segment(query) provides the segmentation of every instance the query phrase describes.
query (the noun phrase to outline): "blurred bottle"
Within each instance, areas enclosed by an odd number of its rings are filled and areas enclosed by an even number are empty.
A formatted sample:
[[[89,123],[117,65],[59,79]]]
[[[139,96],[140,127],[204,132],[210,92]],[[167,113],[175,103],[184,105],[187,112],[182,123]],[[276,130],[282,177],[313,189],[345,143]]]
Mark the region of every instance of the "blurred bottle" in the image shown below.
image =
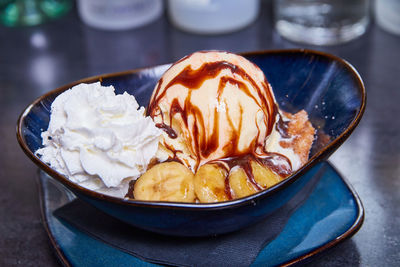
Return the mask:
[[[57,18],[67,13],[71,8],[72,4],[71,0],[0,0],[0,23],[7,26],[30,26],[37,25],[51,19]]]
[[[394,34],[400,35],[400,0],[375,0],[375,16],[377,24],[385,30]]]
[[[161,15],[163,8],[163,4],[162,0],[78,0],[78,9],[81,19],[88,25],[97,28],[107,30],[123,30],[142,26],[155,20]]]
[[[234,31],[244,27],[253,22],[257,18],[259,7],[259,0],[169,0],[168,10],[170,19],[175,26],[183,30],[196,33],[207,34],[213,34],[224,33]]]
[[[283,37],[296,42],[318,45],[330,45],[342,43],[352,40],[362,35],[366,30],[369,23],[369,14],[370,0],[274,0],[275,16],[275,25],[276,29]]]

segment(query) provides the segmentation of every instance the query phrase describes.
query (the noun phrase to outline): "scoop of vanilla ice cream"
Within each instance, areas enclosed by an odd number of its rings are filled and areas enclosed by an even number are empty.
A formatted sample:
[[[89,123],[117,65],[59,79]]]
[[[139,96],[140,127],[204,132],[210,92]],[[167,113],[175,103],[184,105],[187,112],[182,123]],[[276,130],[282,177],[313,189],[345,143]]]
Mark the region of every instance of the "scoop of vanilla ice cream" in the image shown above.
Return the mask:
[[[270,134],[275,123],[277,107],[271,88],[261,70],[255,65],[241,56],[226,52],[210,51],[212,52],[197,52],[180,60],[169,68],[162,77],[156,86],[149,104],[148,113],[160,128],[164,129],[161,147],[157,155],[160,161],[173,157],[178,159],[194,171],[199,166],[208,161],[221,158],[242,155],[256,152],[264,147],[265,138]]]
[[[161,130],[157,128],[150,117],[146,117],[144,108],[139,106],[135,98],[127,93],[116,95],[112,86],[104,87],[99,83],[89,84],[79,84],[59,95],[51,105],[51,115],[48,130],[42,133],[43,147],[35,152],[47,163],[58,172],[65,175],[72,181],[87,188],[123,198],[127,191],[129,181],[137,178],[146,171],[148,163],[156,154]]]

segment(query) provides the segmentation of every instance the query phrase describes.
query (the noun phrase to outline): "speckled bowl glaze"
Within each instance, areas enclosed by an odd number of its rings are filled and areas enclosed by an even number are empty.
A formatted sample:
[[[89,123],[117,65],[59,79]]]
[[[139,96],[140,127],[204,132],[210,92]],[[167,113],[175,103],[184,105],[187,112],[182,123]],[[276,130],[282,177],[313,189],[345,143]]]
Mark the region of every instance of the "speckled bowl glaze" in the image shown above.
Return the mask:
[[[282,206],[294,196],[312,179],[312,175],[304,175],[312,166],[328,157],[348,138],[359,122],[364,111],[366,98],[364,85],[357,71],[347,62],[335,56],[311,50],[277,50],[246,53],[243,55],[262,69],[273,89],[280,108],[288,112],[294,112],[304,109],[308,112],[310,120],[319,132],[324,132],[331,137],[329,143],[324,143],[318,138],[313,146],[308,163],[288,178],[268,189],[247,197],[230,201],[207,204],[165,202],[152,202],[129,200],[112,197],[80,187],[52,169],[33,154],[42,144],[41,132],[48,127],[51,103],[57,95],[77,84],[100,81],[104,85],[113,85],[118,93],[127,92],[135,96],[140,105],[146,106],[157,81],[170,65],[165,65],[91,77],[71,83],[47,93],[36,100],[23,111],[17,123],[17,138],[23,150],[33,162],[55,179],[72,191],[75,195],[106,213],[134,226],[151,231],[169,235],[186,236],[204,236],[232,232],[260,221]]]

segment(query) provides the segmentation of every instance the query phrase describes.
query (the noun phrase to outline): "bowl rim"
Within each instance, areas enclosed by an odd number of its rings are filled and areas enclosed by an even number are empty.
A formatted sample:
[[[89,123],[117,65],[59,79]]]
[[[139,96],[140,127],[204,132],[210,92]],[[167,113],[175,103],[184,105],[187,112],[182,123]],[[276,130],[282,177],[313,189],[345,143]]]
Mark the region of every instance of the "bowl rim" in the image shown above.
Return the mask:
[[[357,88],[361,96],[361,104],[357,113],[347,128],[338,136],[324,148],[316,153],[299,169],[290,176],[277,184],[269,188],[246,197],[227,201],[211,203],[192,203],[176,202],[154,201],[145,201],[114,197],[85,188],[71,181],[65,176],[57,172],[38,158],[29,148],[22,135],[23,122],[33,107],[51,95],[57,95],[75,85],[82,83],[90,83],[98,81],[102,82],[105,78],[115,77],[133,74],[141,71],[153,69],[157,67],[164,67],[171,64],[164,64],[112,73],[102,74],[81,79],[64,85],[46,93],[36,99],[23,110],[18,119],[16,127],[16,134],[18,142],[25,154],[41,169],[75,193],[82,194],[95,199],[108,201],[117,204],[131,206],[152,208],[175,209],[200,210],[211,210],[229,208],[251,204],[255,204],[257,200],[273,195],[287,187],[296,181],[315,164],[323,160],[337,149],[350,135],[359,123],[365,110],[366,102],[366,93],[364,84],[357,70],[347,61],[337,56],[324,52],[306,49],[279,49],[275,50],[266,50],[238,53],[244,57],[261,55],[292,54],[298,54],[313,55],[325,58],[338,63],[356,78]]]

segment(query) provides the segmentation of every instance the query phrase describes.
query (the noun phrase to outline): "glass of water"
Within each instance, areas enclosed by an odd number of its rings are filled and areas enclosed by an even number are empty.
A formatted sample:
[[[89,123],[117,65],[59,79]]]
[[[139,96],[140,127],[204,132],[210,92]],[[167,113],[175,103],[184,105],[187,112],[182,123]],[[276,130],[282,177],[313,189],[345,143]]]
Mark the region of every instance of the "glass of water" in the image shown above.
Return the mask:
[[[366,30],[370,20],[369,16],[370,0],[274,0],[275,29],[284,37],[292,41],[316,45],[331,45],[343,43],[354,39],[362,35]]]

